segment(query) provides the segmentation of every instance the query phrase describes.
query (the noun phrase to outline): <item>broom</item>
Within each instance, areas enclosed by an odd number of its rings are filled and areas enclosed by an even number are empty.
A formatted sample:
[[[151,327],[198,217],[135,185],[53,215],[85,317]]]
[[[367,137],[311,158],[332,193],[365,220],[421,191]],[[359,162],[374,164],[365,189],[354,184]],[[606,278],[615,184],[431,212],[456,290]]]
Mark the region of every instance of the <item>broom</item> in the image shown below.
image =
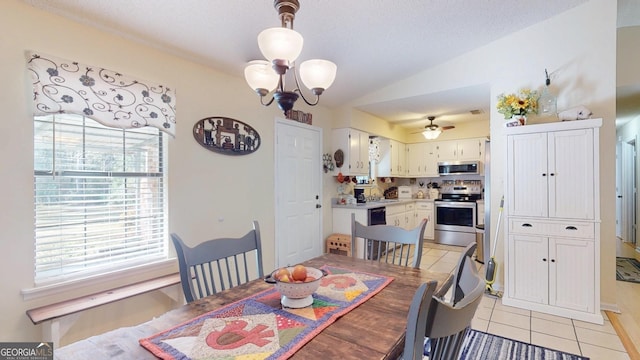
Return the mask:
[[[494,290],[492,286],[495,281],[496,274],[497,270],[497,263],[495,259],[495,255],[499,232],[500,228],[504,202],[504,195],[501,199],[499,210],[498,220],[494,242],[490,259],[487,263],[486,270],[486,290],[490,295],[500,297],[502,296],[502,293]]]

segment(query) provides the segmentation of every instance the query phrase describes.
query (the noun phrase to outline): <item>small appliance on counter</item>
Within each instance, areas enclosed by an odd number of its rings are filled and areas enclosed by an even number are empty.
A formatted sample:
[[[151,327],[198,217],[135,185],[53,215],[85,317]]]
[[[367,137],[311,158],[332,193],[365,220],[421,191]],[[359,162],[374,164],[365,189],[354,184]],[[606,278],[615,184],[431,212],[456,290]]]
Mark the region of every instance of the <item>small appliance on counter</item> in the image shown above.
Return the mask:
[[[357,204],[358,203],[366,203],[366,198],[364,193],[365,189],[359,188],[355,188],[354,191],[355,196]]]
[[[412,198],[412,194],[411,187],[409,186],[398,186],[398,194],[397,198],[400,199],[410,199]]]

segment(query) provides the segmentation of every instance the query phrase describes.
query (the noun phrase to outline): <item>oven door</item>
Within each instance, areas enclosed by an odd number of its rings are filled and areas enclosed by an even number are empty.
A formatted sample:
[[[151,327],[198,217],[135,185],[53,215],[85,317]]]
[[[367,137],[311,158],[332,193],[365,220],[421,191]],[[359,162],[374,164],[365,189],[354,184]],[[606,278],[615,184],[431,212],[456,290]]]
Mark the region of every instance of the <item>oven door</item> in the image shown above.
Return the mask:
[[[435,201],[435,230],[466,232],[471,232],[475,233],[476,219],[476,202],[462,202],[440,201]]]

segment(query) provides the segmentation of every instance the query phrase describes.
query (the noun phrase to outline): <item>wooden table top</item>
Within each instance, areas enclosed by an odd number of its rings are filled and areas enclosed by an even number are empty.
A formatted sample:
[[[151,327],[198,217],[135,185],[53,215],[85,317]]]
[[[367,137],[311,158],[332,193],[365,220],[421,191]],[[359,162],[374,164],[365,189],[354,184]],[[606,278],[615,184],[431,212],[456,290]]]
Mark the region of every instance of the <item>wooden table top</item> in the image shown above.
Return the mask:
[[[443,285],[451,274],[433,272],[354,258],[335,254],[325,254],[305,262],[306,266],[319,267],[327,265],[390,276],[395,279],[380,292],[336,321],[316,336],[297,352],[291,359],[338,359],[342,360],[355,359],[397,359],[403,350],[407,315],[413,295],[421,283],[434,280]],[[148,337],[205,313],[260,292],[274,286],[259,279],[214,295],[204,298],[170,311],[155,319],[134,327],[122,328],[59,348],[54,351],[55,359],[157,359],[154,355],[138,344],[139,339]]]

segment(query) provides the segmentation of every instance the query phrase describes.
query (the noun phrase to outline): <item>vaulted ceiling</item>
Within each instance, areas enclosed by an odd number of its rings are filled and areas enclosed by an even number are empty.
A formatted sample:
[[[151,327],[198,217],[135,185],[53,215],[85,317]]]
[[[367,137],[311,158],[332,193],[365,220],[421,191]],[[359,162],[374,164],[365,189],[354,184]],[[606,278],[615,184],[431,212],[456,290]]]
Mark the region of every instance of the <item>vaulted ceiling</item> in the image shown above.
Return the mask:
[[[334,83],[321,97],[322,104],[331,107],[339,106],[373,91],[491,42],[521,28],[539,22],[582,4],[588,0],[569,0],[541,1],[519,0],[454,1],[419,0],[300,0],[300,9],[296,15],[294,28],[304,36],[304,46],[300,59],[321,58],[330,60],[338,64],[338,74]],[[256,40],[257,34],[265,28],[279,26],[280,22],[271,0],[224,0],[22,0],[31,5],[206,65],[242,78],[245,64],[250,60],[262,59]],[[409,110],[414,113],[432,114],[437,112],[436,105],[451,112],[478,109],[488,111],[489,88],[470,87],[426,96],[418,96],[362,107],[366,111],[386,120],[408,122],[403,116]],[[619,0],[619,26],[640,21],[640,0]],[[527,16],[512,16],[516,12]]]

